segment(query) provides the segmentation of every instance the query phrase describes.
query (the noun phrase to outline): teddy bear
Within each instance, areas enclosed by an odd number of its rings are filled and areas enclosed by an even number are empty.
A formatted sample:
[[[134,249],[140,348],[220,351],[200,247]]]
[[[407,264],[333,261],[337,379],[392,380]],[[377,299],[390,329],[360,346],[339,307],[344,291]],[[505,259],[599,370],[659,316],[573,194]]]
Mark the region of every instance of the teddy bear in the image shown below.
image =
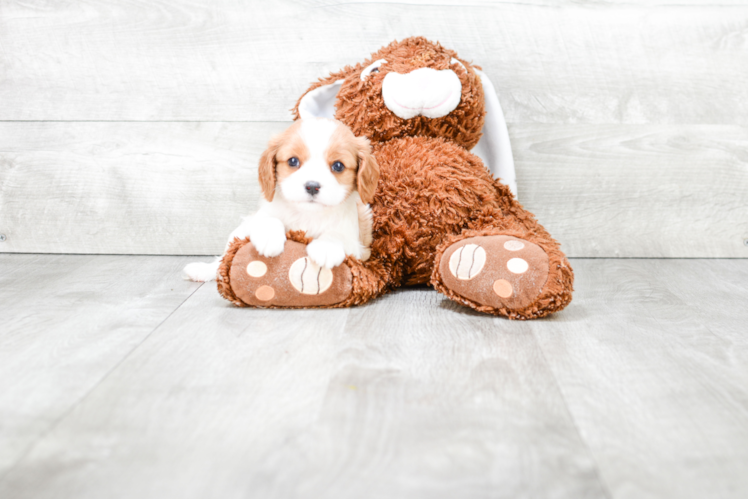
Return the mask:
[[[219,293],[237,305],[264,307],[345,307],[363,304],[399,286],[428,284],[448,298],[474,310],[513,319],[540,318],[564,308],[572,299],[573,271],[558,243],[517,200],[506,125],[490,81],[480,68],[459,57],[455,52],[419,36],[390,43],[359,64],[346,67],[311,85],[292,110],[295,118],[327,115],[349,126],[356,136],[368,137],[381,174],[370,205],[372,222],[371,255],[366,262],[350,257],[332,270],[323,269],[308,277],[305,246],[310,241],[302,232],[290,232],[282,255],[270,259],[259,255],[247,238],[233,241],[217,271]],[[502,155],[511,164],[496,179],[483,160],[501,164]],[[486,129],[503,129],[505,140],[486,141]],[[257,267],[264,269],[261,277],[251,273]]]

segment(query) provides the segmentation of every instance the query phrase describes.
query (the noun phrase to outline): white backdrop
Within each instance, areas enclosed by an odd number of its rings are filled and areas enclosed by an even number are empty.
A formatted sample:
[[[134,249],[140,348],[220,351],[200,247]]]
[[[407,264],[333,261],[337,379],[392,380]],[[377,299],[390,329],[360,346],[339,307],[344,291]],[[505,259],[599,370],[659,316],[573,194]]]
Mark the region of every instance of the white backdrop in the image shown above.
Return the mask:
[[[570,1],[407,1],[398,3],[342,1],[173,1],[30,2],[0,0],[0,228],[2,252],[185,254],[220,253],[227,234],[257,201],[256,162],[270,135],[288,125],[290,107],[312,81],[363,57],[394,39],[420,34],[441,43],[482,67],[497,88],[512,138],[521,200],[560,241],[570,257],[748,257],[748,63],[748,2],[640,1],[583,3]]]

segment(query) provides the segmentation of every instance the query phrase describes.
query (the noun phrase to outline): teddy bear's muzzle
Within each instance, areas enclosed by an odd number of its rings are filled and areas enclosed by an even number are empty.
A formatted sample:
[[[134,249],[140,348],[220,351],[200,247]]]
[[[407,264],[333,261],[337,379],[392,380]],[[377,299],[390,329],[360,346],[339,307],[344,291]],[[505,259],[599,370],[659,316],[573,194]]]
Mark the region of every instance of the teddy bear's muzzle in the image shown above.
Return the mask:
[[[390,72],[385,76],[382,86],[382,95],[386,106],[397,116],[404,119],[409,119],[419,115],[429,118],[439,118],[447,115],[456,108],[461,99],[462,86],[459,78],[453,70],[436,70],[429,68],[421,68],[405,74]]]

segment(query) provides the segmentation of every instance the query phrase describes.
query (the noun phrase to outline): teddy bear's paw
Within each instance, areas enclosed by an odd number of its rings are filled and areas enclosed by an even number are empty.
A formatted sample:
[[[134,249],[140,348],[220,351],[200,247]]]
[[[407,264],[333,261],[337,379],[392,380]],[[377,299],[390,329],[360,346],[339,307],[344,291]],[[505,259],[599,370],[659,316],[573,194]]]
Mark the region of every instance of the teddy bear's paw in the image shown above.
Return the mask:
[[[229,274],[231,288],[236,296],[250,306],[267,307],[305,307],[328,306],[341,302],[350,296],[352,289],[352,278],[350,270],[344,263],[332,269],[318,266],[307,254],[306,245],[293,241],[286,241],[283,251],[280,255],[273,257],[266,257],[260,254],[251,242],[246,244],[234,255]]]
[[[538,245],[516,237],[496,235],[467,238],[454,243],[444,252],[439,265],[442,284],[455,294],[479,305],[497,309],[520,310],[533,303],[539,295],[548,278],[549,272],[549,257]]]

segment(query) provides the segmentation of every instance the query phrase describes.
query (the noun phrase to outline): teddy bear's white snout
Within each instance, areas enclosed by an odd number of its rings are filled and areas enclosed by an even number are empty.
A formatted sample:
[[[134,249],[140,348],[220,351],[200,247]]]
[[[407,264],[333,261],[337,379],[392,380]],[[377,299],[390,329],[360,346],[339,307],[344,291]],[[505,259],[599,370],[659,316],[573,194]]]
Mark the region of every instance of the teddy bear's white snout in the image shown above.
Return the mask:
[[[419,115],[429,118],[437,118],[445,116],[455,109],[460,102],[462,89],[460,79],[452,69],[436,70],[429,68],[421,68],[405,74],[390,72],[385,76],[382,86],[382,93],[385,104],[396,116],[405,119],[409,119]]]

